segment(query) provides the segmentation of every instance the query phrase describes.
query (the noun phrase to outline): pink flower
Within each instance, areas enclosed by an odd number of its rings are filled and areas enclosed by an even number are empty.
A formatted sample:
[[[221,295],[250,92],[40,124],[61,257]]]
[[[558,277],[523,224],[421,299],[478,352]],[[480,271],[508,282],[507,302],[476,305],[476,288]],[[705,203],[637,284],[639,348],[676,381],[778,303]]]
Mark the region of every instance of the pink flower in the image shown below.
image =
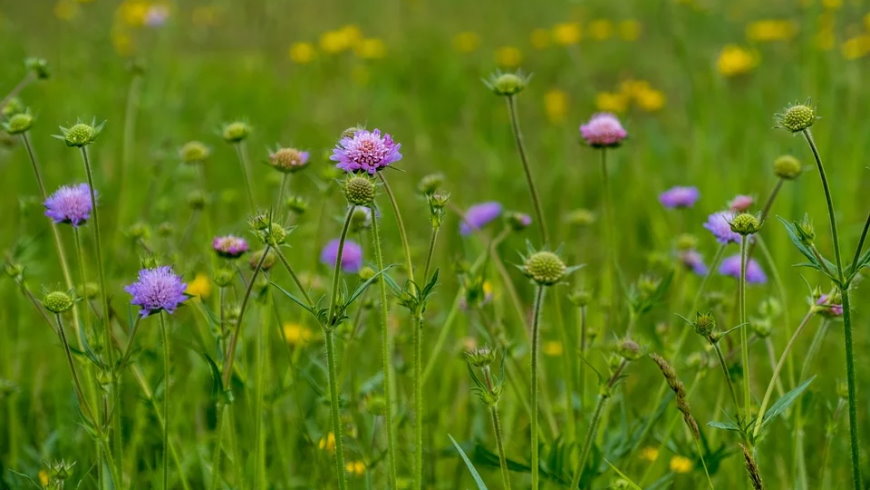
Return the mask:
[[[619,146],[624,139],[627,138],[627,133],[616,116],[610,113],[599,113],[592,116],[588,122],[580,126],[580,132],[582,137],[590,146],[598,148],[611,147]]]
[[[736,195],[728,204],[730,209],[734,211],[740,212],[744,212],[754,204],[754,197],[747,195]]]

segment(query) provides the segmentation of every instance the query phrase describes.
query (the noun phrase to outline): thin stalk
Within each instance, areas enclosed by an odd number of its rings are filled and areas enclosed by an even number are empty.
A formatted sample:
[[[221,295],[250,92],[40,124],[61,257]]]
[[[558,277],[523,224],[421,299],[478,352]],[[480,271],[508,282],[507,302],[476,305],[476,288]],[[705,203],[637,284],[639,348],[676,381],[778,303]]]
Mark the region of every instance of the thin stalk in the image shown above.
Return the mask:
[[[734,406],[736,413],[740,414],[740,403],[725,359],[718,342],[714,342],[710,339],[710,343],[713,347],[717,355],[717,358],[722,369]],[[738,416],[738,422],[742,427],[742,420]]]
[[[538,284],[534,302],[531,329],[532,333],[531,370],[531,389],[530,393],[531,413],[531,465],[532,489],[537,490],[539,486],[539,461],[538,416],[539,412],[538,401],[538,375],[539,331],[539,323],[541,311],[543,304],[544,290],[544,286]]]
[[[247,159],[247,154],[244,141],[241,141],[233,144],[243,171],[243,176],[250,206],[252,212],[256,212],[256,205],[250,172]]]
[[[435,246],[440,228],[438,225],[434,225],[431,231],[429,244],[424,270],[423,279],[424,283],[428,283],[429,277],[429,273],[434,252]]]
[[[523,167],[537,220],[539,224],[544,245],[549,244],[549,237],[548,232],[536,186],[535,186],[525,149],[521,130],[520,129],[515,97],[514,95],[507,95],[506,101],[511,121],[512,130],[514,135],[518,151]]]
[[[700,438],[693,438],[695,442],[697,451],[705,473],[706,479],[711,490],[715,488],[711,479],[708,467],[705,460]]]
[[[280,260],[284,266],[290,276],[299,289],[308,305],[312,305],[314,304],[311,299],[301,281],[287,260],[283,253],[280,249],[280,246],[273,249]]]
[[[739,282],[738,286],[739,322],[742,326],[740,330],[741,346],[741,363],[743,371],[743,419],[748,422],[751,417],[750,369],[749,362],[749,341],[747,324],[746,303],[746,279],[747,257],[747,238],[744,234],[741,238],[740,250],[741,266]]]
[[[284,197],[286,188],[290,179],[290,173],[283,173],[278,193],[276,202],[275,209],[278,213],[278,216],[281,216],[281,210],[284,205]]]
[[[414,352],[412,369],[414,398],[414,417],[413,421],[415,446],[414,454],[415,488],[420,489],[423,487],[423,414],[425,407],[423,394],[422,373],[422,341],[424,321],[422,312],[418,311],[415,316],[415,318],[412,335],[412,340]]]
[[[502,479],[503,483],[503,488],[507,490],[511,489],[510,479],[509,475],[503,440],[503,435],[499,417],[496,405],[490,405],[490,412],[496,439],[498,453]]]
[[[63,345],[66,357],[71,373],[77,398],[89,423],[96,426],[96,420],[89,404],[85,396],[75,365],[69,343],[64,330],[62,319],[60,314],[55,314],[57,328],[58,334]]]
[[[865,222],[852,262],[852,273],[856,273],[855,268],[861,255],[863,248],[864,243],[867,235],[870,230],[870,213],[868,213],[868,216]]]
[[[0,102],[0,112],[4,109],[9,102],[11,100],[15,97],[25,88],[31,83],[37,79],[36,75],[33,71],[29,71],[22,79]]]
[[[80,235],[77,227],[73,227],[74,246],[76,251],[77,260],[79,264],[79,276],[81,283],[81,294],[84,298],[85,307],[83,309],[84,326],[91,334],[91,322],[90,299],[87,298],[86,290],[87,278],[84,253]]]
[[[161,336],[164,350],[163,354],[164,360],[163,366],[164,374],[163,407],[162,406],[163,426],[162,436],[163,452],[162,463],[163,469],[163,489],[168,490],[169,488],[168,483],[169,459],[170,450],[168,440],[169,426],[170,422],[169,415],[170,368],[170,349],[167,328],[165,320],[165,313],[159,313]]]
[[[411,253],[406,231],[398,203],[386,178],[381,171],[378,176],[383,184],[386,193],[393,209],[396,219],[405,258],[407,274],[412,283],[414,283],[414,273]]]
[[[125,196],[128,185],[128,174],[132,159],[135,136],[136,116],[139,105],[140,88],[142,83],[142,75],[138,70],[134,70],[128,89],[124,114],[121,157],[118,179],[119,184],[118,195]],[[119,224],[126,223],[128,199],[120,199],[117,218]]]

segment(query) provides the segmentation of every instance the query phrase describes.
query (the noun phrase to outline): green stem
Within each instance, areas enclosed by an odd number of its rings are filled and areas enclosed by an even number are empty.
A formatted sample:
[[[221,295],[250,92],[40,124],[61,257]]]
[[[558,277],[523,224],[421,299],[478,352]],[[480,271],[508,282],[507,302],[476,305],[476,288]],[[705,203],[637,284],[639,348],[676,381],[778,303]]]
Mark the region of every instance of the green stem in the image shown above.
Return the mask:
[[[227,421],[226,405],[222,402],[218,402],[216,410],[217,410],[217,418],[219,426],[217,438],[212,458],[212,476],[210,490],[216,490],[220,487],[221,473],[220,469],[222,456],[222,443],[226,429]]]
[[[71,373],[77,397],[86,419],[90,424],[95,425],[97,421],[94,417],[93,412],[85,396],[75,365],[69,343],[64,330],[62,319],[60,314],[55,315],[58,334],[64,348],[65,354]]]
[[[440,225],[434,225],[431,230],[430,239],[426,260],[424,269],[423,282],[428,284],[429,277],[429,273],[434,252],[435,246],[440,228]]]
[[[22,79],[0,102],[0,112],[4,109],[9,102],[11,100],[15,97],[25,88],[31,83],[37,79],[36,75],[33,71],[29,71]]]
[[[414,350],[413,363],[414,417],[413,423],[414,429],[415,448],[414,452],[415,488],[420,489],[423,487],[423,413],[425,409],[422,380],[422,341],[424,321],[422,312],[418,312],[415,318],[412,337],[412,341]]]
[[[537,490],[539,486],[539,427],[538,416],[539,412],[538,401],[538,375],[539,331],[539,323],[541,311],[543,304],[544,286],[538,284],[533,307],[531,330],[532,334],[531,359],[531,389],[530,393],[531,413],[531,465],[532,489]]]
[[[254,198],[254,193],[252,185],[252,180],[248,163],[247,154],[244,141],[241,141],[233,144],[236,151],[242,169],[251,212],[256,212],[256,202]]]
[[[498,453],[503,486],[504,490],[510,490],[511,488],[509,473],[504,447],[502,430],[496,405],[490,405],[490,412],[496,439]]]
[[[296,285],[299,289],[307,303],[310,306],[314,304],[312,301],[305,288],[284,255],[281,251],[279,247],[273,249],[280,260]]]
[[[515,139],[518,152],[523,166],[524,172],[531,197],[537,220],[539,224],[544,245],[549,244],[549,237],[548,232],[536,186],[535,186],[525,149],[521,130],[520,129],[515,97],[514,95],[508,95],[506,98],[512,129]]]
[[[142,76],[139,71],[134,71],[128,88],[124,115],[121,157],[118,179],[119,186],[118,191],[118,196],[127,196],[126,191],[128,187],[127,178],[132,159],[135,134],[135,130],[136,116],[139,104],[140,87],[142,82]],[[128,205],[129,199],[120,199],[117,216],[118,223],[122,226],[126,221]]]
[[[163,455],[162,461],[163,471],[163,489],[168,490],[169,458],[170,451],[169,447],[168,438],[170,420],[169,415],[170,368],[170,349],[167,328],[165,320],[165,313],[158,313],[160,320],[161,336],[164,350],[163,354],[164,360],[163,366],[164,374],[163,407],[163,429],[162,433]]]
[[[740,412],[740,403],[725,359],[720,346],[719,346],[718,342],[708,339],[717,355],[717,358],[722,369],[734,406],[735,412],[739,414]],[[739,425],[742,427],[742,419],[738,416]]]
[[[381,171],[378,176],[383,184],[386,193],[393,209],[396,219],[405,258],[407,274],[412,283],[414,283],[414,273],[411,253],[406,231],[398,203],[386,178]]]
[[[738,302],[741,345],[741,363],[743,371],[743,419],[748,422],[751,416],[750,370],[749,359],[749,340],[746,309],[746,279],[747,257],[747,236],[741,236],[740,253],[741,263],[740,276],[738,286],[738,292],[739,298]]]

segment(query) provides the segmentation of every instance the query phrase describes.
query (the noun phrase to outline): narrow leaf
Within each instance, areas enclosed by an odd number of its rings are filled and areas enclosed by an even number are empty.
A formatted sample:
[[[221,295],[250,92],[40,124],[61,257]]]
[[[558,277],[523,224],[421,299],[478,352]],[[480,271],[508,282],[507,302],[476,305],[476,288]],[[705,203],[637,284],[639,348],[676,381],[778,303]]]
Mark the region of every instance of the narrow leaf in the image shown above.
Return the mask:
[[[815,378],[814,376],[808,379],[795,388],[790,391],[777,400],[764,415],[762,422],[762,427],[768,424],[770,421],[783,412],[806,390],[809,385]]]
[[[465,463],[471,474],[477,486],[478,490],[489,490],[478,472],[471,461],[461,447],[449,433],[448,436],[456,449]]]

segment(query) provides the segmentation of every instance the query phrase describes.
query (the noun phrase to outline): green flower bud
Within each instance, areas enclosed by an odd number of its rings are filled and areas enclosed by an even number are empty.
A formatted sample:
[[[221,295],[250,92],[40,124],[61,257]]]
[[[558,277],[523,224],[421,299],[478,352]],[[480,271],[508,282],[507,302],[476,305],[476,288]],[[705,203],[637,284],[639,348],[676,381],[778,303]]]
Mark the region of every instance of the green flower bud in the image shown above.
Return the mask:
[[[179,153],[182,162],[189,164],[202,163],[210,156],[210,148],[200,141],[191,141],[186,143],[180,148]]]
[[[496,361],[497,353],[496,351],[487,346],[483,346],[472,350],[465,353],[467,361],[473,366],[480,368],[488,366],[492,364]]]
[[[55,291],[49,293],[44,296],[42,302],[44,307],[49,311],[56,314],[63,313],[71,309],[74,303],[73,299],[67,293],[59,291]]]
[[[583,307],[588,305],[591,299],[591,293],[586,290],[577,290],[569,294],[569,300],[573,304],[578,307]]]
[[[774,172],[777,177],[786,180],[795,180],[802,172],[802,167],[800,162],[793,155],[783,155],[774,160]]]
[[[590,210],[581,208],[569,212],[565,218],[568,223],[575,226],[586,226],[590,225],[596,221],[596,215]]]
[[[99,286],[96,282],[88,281],[83,286],[79,286],[76,290],[76,294],[80,297],[87,299],[94,299],[98,296],[99,292]]]
[[[701,313],[696,313],[696,318],[693,324],[696,333],[704,337],[709,337],[716,327],[716,320],[712,313]]]
[[[698,244],[697,238],[693,235],[689,234],[682,234],[677,237],[676,241],[676,245],[677,249],[681,251],[692,250],[696,249]]]
[[[525,275],[540,285],[549,286],[558,283],[564,276],[567,271],[567,267],[560,257],[554,253],[547,251],[541,251],[533,254],[526,259],[523,268]]]
[[[363,266],[359,271],[359,277],[364,281],[374,278],[376,274],[375,270],[367,266]]]
[[[272,221],[270,216],[264,212],[260,212],[249,218],[248,223],[251,228],[255,231],[260,231],[264,230],[268,228]]]
[[[801,221],[802,222],[797,223],[797,229],[798,237],[800,241],[806,244],[812,244],[815,238],[815,234],[814,227],[808,215],[805,214]]]
[[[528,83],[529,78],[524,75],[520,72],[514,73],[494,73],[485,83],[496,95],[507,96],[512,96],[522,91]]]
[[[757,217],[748,213],[743,213],[736,216],[730,223],[731,230],[734,232],[744,236],[750,235],[758,232],[761,227],[761,223]]]
[[[2,117],[8,118],[16,114],[26,111],[26,107],[19,97],[13,97],[8,100],[6,104],[2,109]]]
[[[95,141],[102,129],[104,122],[98,125],[82,123],[78,123],[69,128],[61,127],[62,138],[69,147],[83,147],[88,145]]]
[[[20,134],[26,132],[31,128],[33,121],[33,116],[28,112],[21,112],[13,115],[2,125],[5,131],[12,135]]]
[[[169,237],[173,235],[175,231],[175,225],[170,222],[163,222],[158,225],[157,231],[159,236],[164,237]]]
[[[300,196],[291,196],[287,198],[285,203],[288,208],[292,212],[296,214],[302,214],[306,212],[308,208],[308,201]]]
[[[223,288],[228,287],[232,282],[235,277],[235,273],[232,269],[220,268],[214,274],[214,281],[217,286]]]
[[[782,113],[778,117],[778,124],[779,126],[792,132],[799,132],[811,127],[814,123],[816,118],[814,109],[808,105],[802,104],[797,104],[789,107]]]
[[[430,174],[423,177],[418,184],[418,190],[425,195],[430,195],[434,193],[443,185],[444,179],[444,175],[439,173],[434,174]]]
[[[151,231],[149,226],[142,222],[138,222],[131,225],[126,229],[125,233],[128,238],[135,240],[140,240],[149,239]]]
[[[266,271],[272,268],[276,262],[277,258],[274,252],[270,249],[268,253],[263,261],[261,268],[262,270]],[[249,265],[251,269],[255,269],[260,262],[263,257],[264,251],[266,250],[262,249],[257,251],[252,254],[249,260]]]
[[[754,321],[750,322],[749,326],[753,332],[761,338],[766,338],[771,334],[772,328],[770,321],[766,320],[761,320],[755,319]]]
[[[629,339],[626,339],[621,342],[618,348],[618,354],[625,359],[631,361],[636,360],[640,358],[642,354],[642,350],[639,344]]]
[[[225,124],[222,130],[222,136],[227,143],[237,143],[243,141],[250,135],[252,128],[247,123],[238,121],[226,124]]]
[[[187,199],[188,204],[192,209],[196,210],[200,210],[204,208],[206,203],[206,197],[203,192],[198,190],[194,190],[188,194]]]
[[[350,204],[358,206],[369,206],[373,202],[375,195],[375,183],[371,178],[360,175],[354,175],[346,178],[344,187],[346,198]]]
[[[283,244],[287,235],[287,231],[280,225],[273,222],[263,229],[259,230],[259,236],[264,243],[274,247]]]

